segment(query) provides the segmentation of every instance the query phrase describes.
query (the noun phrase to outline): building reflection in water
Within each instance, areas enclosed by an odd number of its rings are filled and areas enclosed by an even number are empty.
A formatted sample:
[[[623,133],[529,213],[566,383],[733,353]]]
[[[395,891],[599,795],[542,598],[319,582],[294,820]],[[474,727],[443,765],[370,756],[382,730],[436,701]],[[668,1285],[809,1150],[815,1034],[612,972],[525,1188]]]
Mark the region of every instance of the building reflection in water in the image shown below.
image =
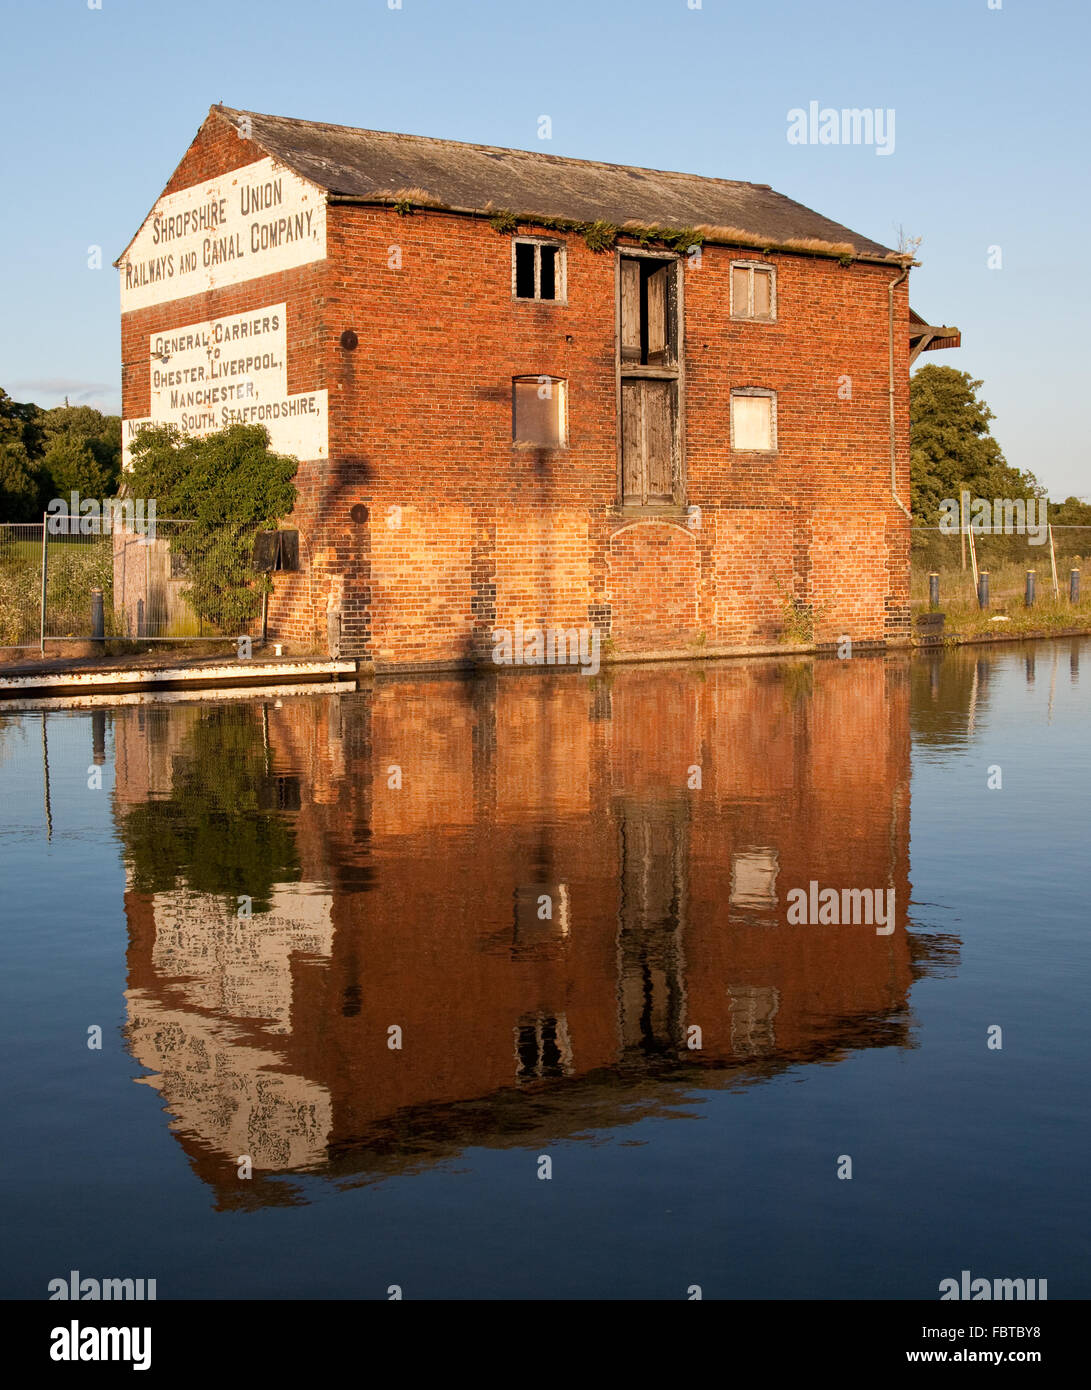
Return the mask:
[[[792,1066],[835,1062],[856,1047],[911,1046],[909,989],[931,961],[950,959],[951,943],[907,931],[911,663],[892,658],[617,668],[594,681],[574,675],[385,681],[359,693],[115,710],[116,812],[127,862],[128,1042],[196,1170],[223,1207],[301,1201],[290,1175],[316,1171],[343,1183],[365,1182],[453,1157],[467,1145],[539,1145],[682,1108],[696,1090],[754,1083]],[[827,888],[895,889],[895,931],[884,937],[865,925],[788,925],[786,893],[814,881]],[[238,1180],[240,1156],[252,1157],[254,1181]]]

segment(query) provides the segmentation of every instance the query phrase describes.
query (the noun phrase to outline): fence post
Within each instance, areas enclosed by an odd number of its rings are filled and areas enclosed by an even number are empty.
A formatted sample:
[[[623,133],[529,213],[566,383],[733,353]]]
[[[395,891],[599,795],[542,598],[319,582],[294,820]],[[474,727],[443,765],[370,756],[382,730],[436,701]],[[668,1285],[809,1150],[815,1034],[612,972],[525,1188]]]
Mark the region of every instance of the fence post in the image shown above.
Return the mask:
[[[1080,600],[1080,571],[1077,567],[1070,570],[1070,578],[1069,592],[1070,602],[1074,604],[1078,604]]]
[[[1059,593],[1057,567],[1052,525],[1048,525],[1048,536],[1050,551],[1052,583],[1055,600],[1059,599]]]
[[[935,572],[930,572],[928,576],[929,586],[929,605],[930,609],[935,610],[939,608],[940,599],[939,594],[939,574]]]
[[[983,570],[979,572],[978,587],[978,602],[980,610],[986,610],[989,606],[989,572]]]
[[[1025,606],[1028,608],[1034,606],[1036,595],[1036,570],[1027,570],[1025,584]]]
[[[104,629],[104,613],[103,590],[99,588],[91,588],[91,638],[95,641],[104,641],[105,636]]]
[[[42,526],[41,581],[40,620],[40,652],[44,657],[45,647],[46,608],[47,586],[47,549],[48,513],[43,513]]]

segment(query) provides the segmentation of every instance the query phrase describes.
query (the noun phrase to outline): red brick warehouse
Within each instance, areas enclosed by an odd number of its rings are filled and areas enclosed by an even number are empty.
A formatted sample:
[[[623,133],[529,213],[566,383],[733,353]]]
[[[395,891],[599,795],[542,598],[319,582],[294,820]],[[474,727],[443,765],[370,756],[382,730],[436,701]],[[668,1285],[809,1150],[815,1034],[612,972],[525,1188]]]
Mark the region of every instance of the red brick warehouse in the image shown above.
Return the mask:
[[[920,350],[958,345],[958,330],[932,327],[908,308],[908,259],[761,185],[307,122],[214,106],[145,222],[120,259],[125,439],[149,419],[204,433],[240,419],[265,423],[275,448],[299,458],[297,508],[284,525],[299,532],[298,567],[274,574],[270,636],[389,666],[489,660],[496,628],[598,629],[608,654],[680,652],[769,644],[790,631],[794,607],[822,641],[883,642],[909,633],[909,364]]]

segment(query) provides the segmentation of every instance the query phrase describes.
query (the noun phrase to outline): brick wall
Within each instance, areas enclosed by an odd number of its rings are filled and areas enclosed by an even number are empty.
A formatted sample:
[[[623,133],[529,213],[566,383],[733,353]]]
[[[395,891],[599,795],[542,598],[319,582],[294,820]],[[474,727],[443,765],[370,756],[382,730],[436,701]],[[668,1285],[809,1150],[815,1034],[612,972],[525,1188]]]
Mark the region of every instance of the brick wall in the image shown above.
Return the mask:
[[[785,602],[792,598],[813,611],[817,640],[881,640],[908,628],[908,520],[890,497],[886,305],[896,268],[710,246],[684,272],[685,501],[701,507],[701,528],[684,535],[680,517],[634,522],[618,503],[615,255],[590,251],[578,235],[567,234],[567,303],[529,303],[511,298],[511,240],[483,220],[427,209],[412,212],[334,203],[327,209],[327,261],[123,316],[123,414],[132,419],[148,412],[148,333],[272,303],[288,303],[289,391],[329,390],[329,461],[304,461],[297,480],[302,573],[277,576],[269,613],[272,636],[323,647],[329,604],[341,610],[342,653],[387,664],[461,661],[488,648],[493,625],[595,626],[621,650],[769,642],[783,629]],[[546,374],[568,382],[568,447],[551,449],[512,444],[511,378]],[[215,114],[208,119],[167,187],[172,192],[265,156]],[[730,447],[730,390],[744,385],[776,390],[778,447],[774,454],[736,453]],[[764,259],[777,269],[777,323],[742,323],[729,318],[730,261]],[[908,502],[908,292],[903,282],[895,298],[896,461],[900,497]],[[359,337],[354,351],[340,345],[348,328]]]
[[[785,601],[793,597],[814,612],[816,639],[878,640],[904,629],[908,609],[907,520],[889,496],[887,303],[896,267],[860,266],[798,255],[769,256],[777,268],[778,321],[774,324],[732,322],[727,309],[730,261],[755,254],[706,246],[699,266],[685,269],[685,458],[687,502],[701,506],[701,528],[686,537],[679,518],[634,522],[618,508],[615,349],[615,256],[590,251],[579,236],[567,234],[567,303],[530,303],[511,299],[511,239],[480,220],[422,209],[404,217],[382,208],[331,206],[328,377],[331,395],[331,453],[360,465],[360,492],[336,501],[341,512],[358,500],[369,505],[376,531],[399,515],[406,526],[397,569],[372,576],[371,645],[350,648],[379,662],[456,659],[484,648],[489,624],[596,625],[623,651],[769,642],[782,632]],[[532,449],[511,440],[511,381],[521,375],[552,375],[568,382],[568,448]],[[734,453],[729,446],[730,389],[761,386],[778,392],[778,448],[775,454]],[[908,299],[902,284],[895,304],[897,461],[900,495],[908,498]],[[462,535],[463,571],[457,579],[446,556],[452,529]],[[346,327],[361,339],[354,353],[338,346]]]

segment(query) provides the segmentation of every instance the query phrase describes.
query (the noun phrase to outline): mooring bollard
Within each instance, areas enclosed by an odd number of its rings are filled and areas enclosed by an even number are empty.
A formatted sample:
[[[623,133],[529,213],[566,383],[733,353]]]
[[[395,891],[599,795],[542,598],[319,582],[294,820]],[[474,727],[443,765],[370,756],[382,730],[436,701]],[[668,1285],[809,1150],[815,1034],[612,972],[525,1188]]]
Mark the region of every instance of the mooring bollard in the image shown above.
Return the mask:
[[[929,586],[929,605],[932,610],[938,609],[940,600],[939,593],[939,574],[935,572],[930,572],[928,576]]]
[[[104,641],[104,613],[103,592],[101,588],[91,588],[91,638],[95,641]]]
[[[1029,608],[1034,605],[1036,596],[1036,571],[1027,569],[1026,574],[1025,599],[1025,606]]]
[[[1070,601],[1074,604],[1078,603],[1080,599],[1080,571],[1077,567],[1070,570],[1070,578],[1069,593]]]
[[[989,606],[989,571],[980,571],[978,583],[978,601],[980,610],[986,610]]]

